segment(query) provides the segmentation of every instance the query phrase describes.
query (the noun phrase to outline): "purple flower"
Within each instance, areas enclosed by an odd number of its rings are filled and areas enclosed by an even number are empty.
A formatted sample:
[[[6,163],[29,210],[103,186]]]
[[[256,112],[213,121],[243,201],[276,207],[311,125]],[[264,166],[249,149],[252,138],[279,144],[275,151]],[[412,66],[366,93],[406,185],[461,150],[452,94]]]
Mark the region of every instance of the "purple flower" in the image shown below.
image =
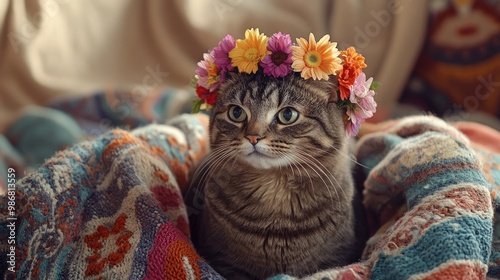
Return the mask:
[[[216,90],[220,84],[219,77],[220,77],[218,68],[214,62],[213,51],[210,53],[205,53],[203,56],[204,60],[197,63],[198,67],[195,71],[198,78],[197,84],[212,92]]]
[[[229,71],[235,70],[231,64],[231,60],[228,55],[231,50],[235,48],[236,44],[235,39],[231,35],[227,35],[219,42],[218,46],[213,49],[214,62],[215,64],[221,72],[220,79],[220,83],[224,82],[225,78],[225,74]]]
[[[269,76],[270,75],[274,77],[283,77],[288,75],[293,71],[291,67],[293,61],[292,60],[291,39],[289,35],[278,32],[269,38],[267,48],[271,53],[267,55],[260,63],[264,70],[264,74]]]

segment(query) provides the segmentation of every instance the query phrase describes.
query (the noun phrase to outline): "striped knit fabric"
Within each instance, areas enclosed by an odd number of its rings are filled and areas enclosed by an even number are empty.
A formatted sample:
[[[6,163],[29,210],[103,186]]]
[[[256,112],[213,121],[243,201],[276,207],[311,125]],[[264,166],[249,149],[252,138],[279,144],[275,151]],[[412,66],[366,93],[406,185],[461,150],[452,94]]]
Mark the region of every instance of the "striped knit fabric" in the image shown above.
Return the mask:
[[[55,155],[34,172],[21,179],[16,186],[16,273],[6,271],[6,245],[2,244],[0,271],[6,279],[223,279],[196,252],[190,242],[186,207],[180,193],[188,178],[189,171],[207,151],[207,118],[201,115],[177,117],[167,125],[153,125],[127,132],[122,130],[113,130],[94,140],[76,145]],[[500,256],[495,245],[500,243],[500,225],[494,217],[494,206],[499,203],[500,179],[500,157],[489,150],[477,150],[473,143],[455,128],[433,117],[413,117],[400,120],[388,130],[364,136],[357,145],[357,158],[366,168],[364,202],[370,217],[370,225],[377,227],[367,245],[361,262],[340,268],[334,268],[311,275],[309,279],[464,279],[500,278]],[[7,197],[0,197],[0,240],[8,240]],[[296,279],[291,276],[279,275],[272,279]]]

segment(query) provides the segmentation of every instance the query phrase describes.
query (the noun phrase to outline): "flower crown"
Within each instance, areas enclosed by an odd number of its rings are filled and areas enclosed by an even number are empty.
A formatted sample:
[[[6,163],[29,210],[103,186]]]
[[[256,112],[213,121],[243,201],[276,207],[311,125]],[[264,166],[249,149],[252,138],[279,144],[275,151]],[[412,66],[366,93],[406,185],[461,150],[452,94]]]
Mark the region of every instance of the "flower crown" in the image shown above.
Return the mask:
[[[218,88],[226,79],[229,72],[254,74],[260,71],[265,75],[279,78],[300,73],[303,79],[328,80],[330,75],[337,76],[340,95],[339,108],[347,109],[344,119],[346,133],[348,137],[357,135],[362,122],[373,116],[377,105],[374,100],[375,90],[378,85],[372,78],[367,79],[362,69],[366,67],[363,56],[355,51],[355,47],[350,47],[346,50],[340,51],[336,48],[337,43],[329,41],[331,36],[325,34],[317,43],[313,34],[309,34],[309,40],[302,38],[296,39],[298,45],[292,44],[290,35],[279,32],[269,38],[257,29],[246,30],[244,39],[235,40],[231,35],[227,35],[219,42],[218,46],[203,55],[203,60],[198,63],[198,69],[192,83],[199,98],[193,105],[193,112],[197,114],[201,109],[208,110],[216,103]]]

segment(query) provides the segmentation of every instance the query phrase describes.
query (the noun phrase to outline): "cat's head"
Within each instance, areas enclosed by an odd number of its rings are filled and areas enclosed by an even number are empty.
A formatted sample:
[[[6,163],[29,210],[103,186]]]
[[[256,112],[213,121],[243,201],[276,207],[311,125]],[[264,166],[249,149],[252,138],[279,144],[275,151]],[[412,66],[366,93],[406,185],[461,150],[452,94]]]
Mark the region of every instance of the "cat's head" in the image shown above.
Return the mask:
[[[336,85],[331,81],[319,80],[305,80],[299,76],[291,75],[278,79],[260,74],[237,74],[230,77],[219,89],[216,103],[212,109],[210,123],[210,139],[212,148],[216,151],[232,152],[232,159],[243,162],[256,168],[266,169],[288,167],[297,168],[301,165],[319,165],[318,159],[329,156],[335,156],[345,143],[344,121],[345,109],[340,109],[335,102],[338,95]]]
[[[229,35],[223,38],[216,47],[203,55],[203,60],[199,62],[192,84],[195,88],[199,100],[193,103],[193,112],[214,109],[211,113],[210,136],[213,155],[220,160],[218,164],[232,159],[242,161],[256,168],[280,168],[286,166],[300,170],[306,165],[316,170],[319,165],[324,164],[319,159],[333,156],[342,151],[346,137],[357,135],[362,123],[375,113],[374,89],[377,85],[371,77],[367,79],[363,71],[366,66],[364,57],[352,47],[339,52],[336,43],[331,42],[328,34],[317,41],[311,32],[308,40],[298,37],[294,46],[289,35],[278,32],[269,38],[257,29],[245,30],[245,39],[236,39]]]

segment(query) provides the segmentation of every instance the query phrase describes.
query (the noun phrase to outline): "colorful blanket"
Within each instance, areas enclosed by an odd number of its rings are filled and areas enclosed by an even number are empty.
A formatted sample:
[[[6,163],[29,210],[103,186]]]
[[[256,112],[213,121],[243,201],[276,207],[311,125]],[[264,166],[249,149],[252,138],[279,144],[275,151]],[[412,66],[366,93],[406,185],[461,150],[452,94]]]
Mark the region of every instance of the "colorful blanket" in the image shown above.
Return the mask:
[[[187,213],[179,189],[184,186],[190,169],[207,152],[206,116],[183,116],[173,119],[168,125],[153,125],[138,129],[130,133],[122,130],[114,130],[92,141],[83,143],[56,154],[41,167],[18,182],[13,190],[14,208],[8,209],[10,195],[2,198],[1,211],[1,240],[8,240],[8,235],[15,235],[15,250],[11,251],[10,246],[3,246],[2,265],[6,278],[29,279],[80,279],[87,277],[94,279],[190,279],[217,275],[201,259],[190,245]]]
[[[364,203],[372,225],[379,230],[368,240],[361,262],[349,266],[320,272],[306,278],[311,279],[471,279],[500,278],[500,255],[498,251],[500,225],[494,210],[500,201],[497,195],[500,187],[500,156],[484,146],[488,140],[478,135],[489,136],[489,145],[494,146],[500,134],[480,125],[456,126],[475,136],[470,139],[454,127],[432,116],[410,117],[390,123],[381,131],[364,136],[357,144],[357,159],[365,167],[366,179],[364,183]],[[279,275],[273,279],[296,279],[290,276]]]
[[[0,240],[8,240],[1,243],[0,271],[5,279],[222,279],[196,252],[189,241],[188,212],[181,195],[189,176],[189,171],[207,151],[207,117],[202,115],[182,115],[163,125],[150,125],[129,131],[115,129],[59,152],[26,176],[19,172],[14,172],[17,183],[0,199]],[[433,117],[417,117],[395,121],[389,128],[364,136],[357,145],[357,155],[365,185],[364,200],[373,234],[367,245],[361,262],[311,275],[309,279],[477,279],[488,277],[500,278],[500,255],[495,247],[498,243],[494,213],[498,200],[496,194],[500,185],[500,157],[492,150],[485,149],[485,144],[477,145],[457,129]],[[294,279],[293,276],[279,275],[272,279]]]

